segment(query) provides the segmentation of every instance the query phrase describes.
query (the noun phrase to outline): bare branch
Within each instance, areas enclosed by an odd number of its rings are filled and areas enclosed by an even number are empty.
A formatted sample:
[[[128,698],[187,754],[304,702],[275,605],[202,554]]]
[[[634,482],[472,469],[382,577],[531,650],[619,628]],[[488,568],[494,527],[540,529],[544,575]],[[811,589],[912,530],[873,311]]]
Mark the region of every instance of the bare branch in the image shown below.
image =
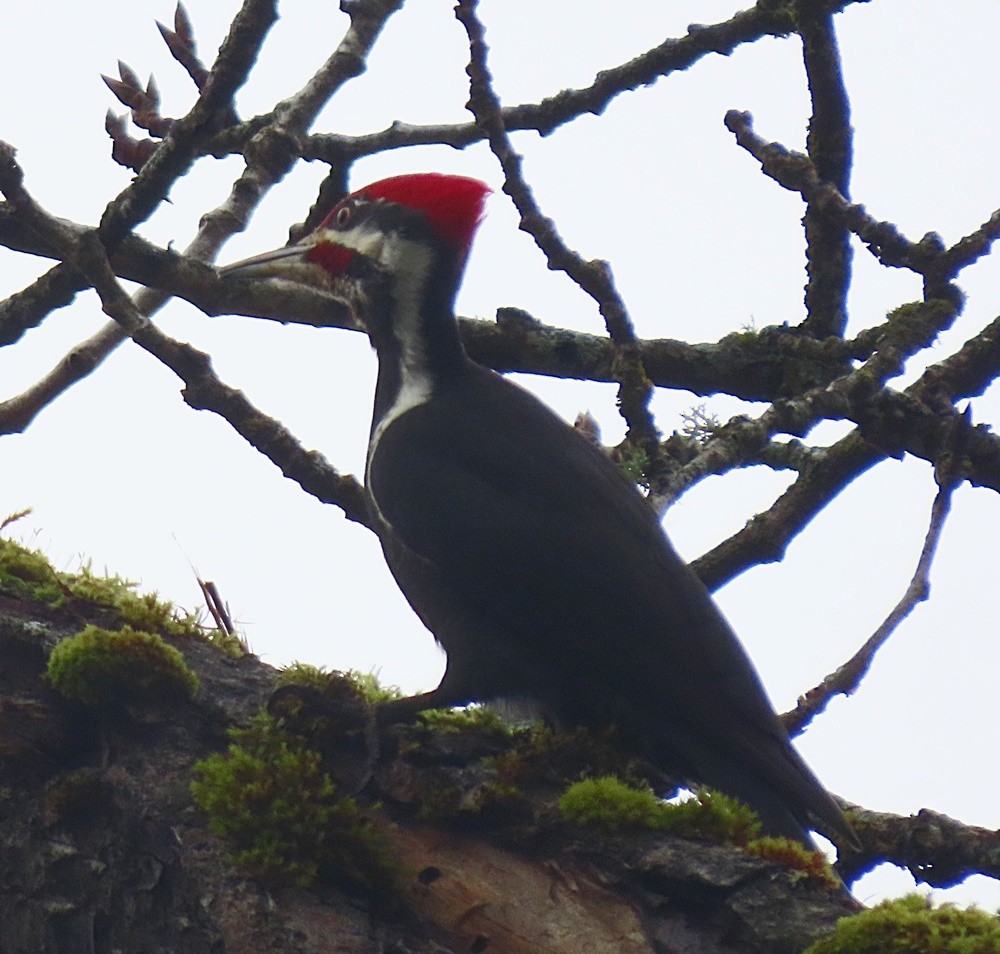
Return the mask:
[[[275,464],[284,474],[322,501],[340,506],[349,519],[371,527],[363,490],[355,478],[339,474],[317,451],[307,451],[281,423],[257,410],[242,392],[225,384],[215,375],[208,355],[165,334],[143,314],[117,281],[96,231],[75,235],[42,210],[24,189],[20,172],[10,153],[0,154],[0,188],[36,231],[61,252],[63,258],[77,268],[100,297],[103,309],[134,341],[167,366],[184,382],[183,398],[192,408],[214,410],[254,447]]]
[[[505,177],[504,190],[512,199],[521,217],[520,228],[530,234],[546,258],[550,269],[562,271],[596,301],[616,350],[615,373],[620,384],[618,398],[620,410],[628,426],[628,439],[646,451],[649,462],[648,476],[655,484],[664,468],[657,429],[649,407],[654,388],[644,369],[633,326],[626,307],[615,286],[610,264],[600,260],[587,261],[565,244],[552,221],[543,215],[521,173],[521,158],[514,149],[504,127],[499,99],[494,91],[488,67],[484,28],[476,13],[477,0],[460,0],[456,8],[456,15],[465,28],[470,42],[470,99],[468,105],[480,127],[486,131],[490,147],[500,163]]]
[[[710,590],[718,589],[752,566],[777,562],[783,559],[790,543],[843,489],[886,456],[855,431],[818,454],[813,466],[805,468],[791,486],[764,512],[756,515],[739,531],[694,561],[692,566]]]
[[[40,411],[58,398],[74,384],[91,373],[104,361],[113,350],[127,338],[116,323],[109,323],[89,338],[75,345],[50,372],[24,391],[0,402],[0,434],[22,433],[35,419]]]
[[[344,82],[363,68],[363,60],[389,15],[398,8],[400,0],[369,0],[359,5],[341,44],[303,93],[286,103],[283,128],[267,127],[247,146],[247,171],[236,181],[225,204],[202,218],[198,233],[186,252],[198,259],[211,260],[227,237],[243,227],[266,190],[285,175],[297,159],[295,140],[327,100]],[[207,134],[220,110],[230,110],[233,93],[244,81],[257,56],[267,32],[276,17],[273,0],[247,0],[233,22],[213,69],[189,115],[171,127],[169,134],[136,179],[106,210],[100,226],[100,239],[110,251],[125,237],[127,231],[143,220],[168,191],[171,182],[186,171],[194,157],[199,136]],[[112,323],[67,354],[53,370],[30,389],[0,407],[0,421],[6,411],[10,429],[24,430],[45,406],[93,369],[125,339],[117,324]],[[166,295],[144,289],[135,299],[148,316],[164,304]],[[178,32],[187,35],[186,15],[180,7]],[[73,359],[81,350],[89,356],[85,363]]]
[[[673,73],[687,69],[709,54],[728,56],[739,47],[767,36],[784,37],[794,32],[796,23],[785,5],[759,3],[725,21],[710,25],[692,24],[684,37],[666,39],[655,47],[626,62],[601,70],[588,87],[564,90],[539,102],[504,107],[501,113],[506,130],[534,130],[546,137],[564,124],[586,115],[601,115],[618,95],[648,86]],[[473,123],[420,125],[396,122],[383,131],[355,136],[336,134],[318,134],[303,140],[302,158],[324,160],[334,165],[389,150],[420,145],[440,144],[460,149],[483,140],[486,133]],[[237,127],[220,132],[210,143],[208,149],[214,156],[242,152],[247,141],[271,119],[267,116],[257,116]],[[859,0],[817,4],[820,9],[835,12]]]
[[[105,210],[98,232],[103,246],[112,251],[125,237],[129,231],[148,217],[168,193],[173,182],[187,171],[194,159],[198,138],[210,127],[218,110],[227,106],[255,61],[261,43],[275,17],[272,0],[246,0],[219,54],[217,69],[186,118],[175,124],[136,178]],[[5,429],[21,431],[28,426],[40,410],[75,383],[93,371],[125,338],[116,324],[110,324],[71,350],[56,367],[30,389],[0,407],[10,423]],[[166,299],[161,293],[145,290],[136,297],[146,314],[152,314]],[[50,295],[49,300],[55,302],[71,300],[69,279],[63,278],[59,297]],[[36,295],[30,291],[22,292],[37,302],[45,297],[44,289]],[[87,360],[79,361],[80,353],[87,354]],[[79,283],[76,290],[87,286]]]
[[[965,343],[959,350],[928,368],[916,384],[907,390],[927,399],[937,398],[951,402],[981,395],[1000,373],[1000,316]]]
[[[927,600],[930,593],[930,572],[947,516],[950,511],[952,493],[959,482],[952,476],[943,476],[944,468],[939,468],[939,489],[932,506],[928,530],[914,574],[902,597],[883,622],[853,657],[824,679],[820,684],[799,697],[794,710],[783,715],[782,719],[790,735],[800,735],[818,714],[825,710],[830,701],[837,695],[849,696],[854,694],[869,671],[876,654],[920,602]]]
[[[685,389],[702,396],[723,392],[751,401],[773,400],[787,392],[786,370],[794,365],[796,383],[828,383],[846,370],[848,357],[866,358],[870,353],[851,342],[817,343],[778,326],[729,336],[716,343],[691,343],[665,338],[638,341],[647,374],[656,386]],[[217,282],[215,271],[195,259],[156,246],[135,235],[128,236],[110,257],[117,276],[154,287],[190,301],[209,315],[242,315],[323,327],[358,328],[352,316],[340,300],[290,282]],[[514,371],[605,382],[614,382],[615,349],[608,338],[547,325],[520,309],[500,307],[495,321],[463,318],[460,325],[466,347],[476,360],[502,372]],[[59,265],[27,289],[0,303],[0,345],[16,342],[27,328],[36,326],[49,310],[71,302],[80,285],[79,275]],[[56,258],[56,252],[20,222],[9,205],[0,202],[0,245],[34,255]],[[82,235],[87,227],[60,219],[63,225]]]
[[[22,291],[13,294],[0,302],[0,347],[16,343],[26,331],[40,324],[48,314],[73,302],[80,289],[79,277],[75,271],[60,263],[50,269]],[[9,210],[7,203],[0,203],[0,215]]]
[[[942,273],[947,278],[953,278],[965,267],[974,263],[990,253],[994,242],[1000,237],[1000,210],[997,210],[974,232],[962,238],[942,254]]]
[[[790,191],[798,192],[816,212],[833,217],[863,241],[875,257],[885,266],[906,268],[924,275],[938,263],[943,246],[938,236],[928,235],[918,244],[906,239],[894,224],[874,220],[861,205],[850,203],[832,183],[822,180],[807,156],[787,149],[777,143],[768,143],[754,132],[750,113],[731,110],[726,114],[725,122],[728,129],[735,134],[738,143],[760,162],[764,173]]]
[[[974,874],[982,874],[992,878],[1000,878],[1000,832],[968,825],[926,808],[910,817],[872,811],[840,800],[840,805],[848,810],[851,822],[864,846],[863,853],[845,854],[838,863],[838,872],[849,884],[884,861],[906,868],[917,881],[939,888],[952,887]]]
[[[100,227],[101,241],[111,249],[130,230],[147,219],[163,200],[173,182],[188,171],[197,153],[196,142],[213,128],[219,112],[230,107],[234,93],[243,84],[276,17],[273,0],[246,0],[222,45],[210,76],[189,113],[172,126],[167,136],[136,178],[105,210]]]
[[[902,370],[906,358],[927,345],[939,330],[950,325],[958,310],[949,302],[936,300],[903,306],[895,311],[885,325],[876,350],[864,364],[829,383],[774,402],[769,409],[757,418],[738,416],[716,431],[696,457],[665,477],[651,498],[658,510],[666,507],[683,491],[706,476],[734,468],[756,459],[775,433],[803,436],[821,419],[850,419],[862,426],[865,435],[869,440],[885,439],[890,430],[894,441],[899,439],[899,429],[885,427],[886,419],[880,402],[893,401],[894,413],[901,404],[912,403],[909,413],[926,410],[916,400],[884,388],[885,382]],[[912,445],[904,442],[905,449],[912,449]]]
[[[857,477],[885,458],[885,453],[861,437],[860,431],[856,430],[817,456],[815,467],[804,469],[790,488],[766,511],[756,516],[741,530],[695,561],[693,565],[710,590],[720,587],[751,566],[782,560],[789,544],[824,506]],[[905,398],[918,398],[922,406],[933,404],[943,405],[947,414],[958,414],[950,409],[955,400],[979,396],[1000,372],[1000,318],[997,318],[952,355],[933,365],[905,393]],[[1000,446],[989,433],[971,426],[963,419],[964,440],[979,443],[982,449],[977,453],[978,464],[970,463],[969,481],[983,485],[982,475],[992,473],[992,486],[996,487],[1000,464]],[[948,433],[946,424],[941,432],[942,437]],[[892,403],[888,402],[887,413],[891,414]]]

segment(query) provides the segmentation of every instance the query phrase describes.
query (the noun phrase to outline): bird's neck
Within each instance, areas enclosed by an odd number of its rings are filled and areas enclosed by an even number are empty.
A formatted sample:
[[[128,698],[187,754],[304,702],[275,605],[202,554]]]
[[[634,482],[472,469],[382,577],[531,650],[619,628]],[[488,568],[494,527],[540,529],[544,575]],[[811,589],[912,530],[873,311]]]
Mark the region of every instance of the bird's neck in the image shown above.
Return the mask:
[[[369,335],[377,354],[379,363],[372,428],[372,438],[394,418],[429,399],[435,391],[455,381],[461,376],[468,361],[461,342],[454,313],[454,302],[461,272],[452,261],[428,254],[426,261],[415,267],[398,272],[383,286],[370,303],[366,320]]]

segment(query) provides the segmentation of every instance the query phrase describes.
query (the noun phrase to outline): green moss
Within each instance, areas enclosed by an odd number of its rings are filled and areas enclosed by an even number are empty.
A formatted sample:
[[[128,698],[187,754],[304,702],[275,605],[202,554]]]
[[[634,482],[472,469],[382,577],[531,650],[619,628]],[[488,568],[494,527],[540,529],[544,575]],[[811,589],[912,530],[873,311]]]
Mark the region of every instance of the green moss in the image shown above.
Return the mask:
[[[887,316],[887,324],[890,328],[889,334],[894,345],[910,353],[929,347],[937,336],[951,325],[958,313],[957,303],[944,299],[929,299],[925,301],[905,303],[890,311]]]
[[[280,669],[278,673],[277,685],[302,685],[311,687],[324,692],[329,686],[335,674],[325,668],[294,660],[292,663]]]
[[[267,884],[308,886],[318,878],[338,879],[371,890],[388,888],[398,871],[387,838],[364,814],[354,798],[339,796],[329,775],[323,770],[319,753],[307,747],[301,738],[283,731],[277,721],[262,712],[244,729],[231,730],[232,743],[226,753],[213,754],[195,764],[191,789],[195,802],[208,813],[210,830],[230,844],[234,862]]]
[[[101,576],[93,573],[89,564],[85,564],[77,574],[60,574],[69,593],[91,604],[107,607],[117,612],[123,623],[137,629],[174,636],[203,636],[202,631],[193,615],[179,612],[170,602],[160,600],[156,593],[136,593],[137,583],[116,575]]]
[[[283,729],[327,754],[331,748],[331,743],[362,747],[367,750],[369,746],[368,734],[373,729],[371,705],[367,697],[374,692],[368,680],[356,678],[356,674],[333,671],[296,661],[279,672],[277,686],[267,703],[267,712],[280,721]],[[388,697],[390,690],[377,690]]]
[[[364,673],[354,670],[349,670],[341,674],[349,680],[364,700],[372,705],[376,705],[398,699],[403,698],[403,694],[399,687],[393,685],[385,686],[380,684],[375,674],[370,672]]]
[[[566,789],[556,804],[563,818],[574,823],[595,825],[612,831],[630,827],[639,827],[735,845],[762,858],[776,862],[806,877],[818,879],[833,887],[840,887],[841,883],[822,851],[810,851],[799,843],[786,838],[759,837],[760,823],[755,813],[740,801],[715,790],[697,787],[694,797],[681,802],[667,802],[657,797],[652,789],[631,786],[612,775],[575,782]]]
[[[659,799],[650,788],[640,789],[629,786],[614,776],[580,780],[570,785],[559,798],[557,807],[564,818],[575,823],[596,825],[612,830],[628,827],[642,827],[744,846],[754,838],[759,830],[760,824],[755,814],[739,801],[719,792],[702,788],[696,790],[695,797],[680,803],[669,803]]]
[[[122,622],[136,629],[174,636],[204,636],[193,614],[179,612],[171,603],[159,599],[156,593],[136,593],[137,583],[115,575],[102,576],[93,573],[89,564],[83,565],[78,573],[66,573],[56,570],[42,553],[6,539],[0,539],[0,592],[20,599],[59,608],[70,597],[95,606],[108,609],[117,614]]]
[[[667,803],[665,815],[670,821],[665,827],[674,832],[744,846],[758,835],[761,823],[754,811],[738,800],[721,792],[705,788],[696,788],[695,797],[680,803]]]
[[[58,643],[48,658],[47,677],[62,695],[93,705],[138,704],[148,701],[164,701],[191,697],[198,687],[198,680],[179,652],[154,634],[135,630],[127,626],[116,632],[88,625],[81,632]]]
[[[9,540],[0,539],[0,593],[19,599],[44,603],[48,605],[58,605],[64,599],[64,589],[60,584],[59,576],[46,558],[39,551],[31,550]]]
[[[658,828],[662,827],[662,810],[665,804],[651,789],[640,789],[632,788],[613,776],[604,776],[599,778],[581,780],[569,785],[559,799],[557,805],[559,811],[566,820],[580,824],[589,824],[612,829],[631,826]]]
[[[324,667],[298,661],[295,661],[279,670],[278,685],[303,685],[317,690],[322,693],[328,693],[336,683],[346,681],[361,701],[374,705],[401,698],[403,694],[397,686],[382,686],[373,673],[362,673],[355,670],[342,671],[328,670]]]
[[[834,933],[810,946],[804,954],[1000,954],[1000,919],[976,908],[961,909],[949,904],[934,907],[923,897],[913,894],[884,902],[870,909],[840,920]]]
[[[488,706],[473,704],[460,708],[425,710],[418,715],[418,723],[434,731],[448,733],[456,733],[464,731],[478,731],[507,736],[514,732],[512,726]]]

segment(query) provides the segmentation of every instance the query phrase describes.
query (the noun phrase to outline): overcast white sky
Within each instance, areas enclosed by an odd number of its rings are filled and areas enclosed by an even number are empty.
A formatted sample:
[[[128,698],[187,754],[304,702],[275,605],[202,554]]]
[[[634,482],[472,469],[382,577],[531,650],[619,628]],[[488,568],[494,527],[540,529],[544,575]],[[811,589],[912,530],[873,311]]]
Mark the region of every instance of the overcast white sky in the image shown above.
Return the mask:
[[[190,564],[218,584],[257,653],[274,665],[300,659],[334,668],[372,670],[409,692],[434,686],[442,670],[442,656],[395,588],[373,535],[302,493],[215,416],[186,407],[173,374],[136,347],[124,346],[94,375],[45,411],[24,435],[0,437],[0,515],[32,506],[13,534],[72,570],[84,559],[137,580],[188,608],[201,602]],[[739,328],[802,320],[802,203],[765,178],[722,125],[728,108],[749,109],[761,135],[801,150],[808,113],[800,45],[793,39],[762,41],[615,100],[604,116],[580,119],[548,138],[516,134],[536,196],[573,248],[609,260],[640,334],[707,342]],[[962,487],[933,572],[933,597],[894,636],[856,697],[833,704],[798,745],[830,789],[870,808],[908,813],[927,806],[977,825],[1000,828],[996,670],[998,662],[995,541],[1000,531],[1000,501],[992,491]],[[853,6],[837,18],[856,131],[853,197],[915,239],[934,229],[950,242],[976,228],[998,205],[995,38],[1000,34],[1000,8],[993,0],[877,1]],[[783,564],[750,570],[717,597],[752,654],[779,710],[853,654],[900,597],[917,561],[935,488],[926,463],[886,461],[848,490],[793,544]],[[0,59],[0,137],[17,147],[29,190],[55,215],[93,224],[131,175],[110,161],[103,113],[117,106],[99,78],[121,57],[143,76],[155,72],[167,114],[181,115],[194,97],[152,23],[174,16],[168,0],[61,0],[5,13],[14,53]],[[362,469],[376,364],[361,335],[236,318],[207,318],[185,302],[173,302],[158,318],[169,333],[211,352],[218,373],[345,472]],[[498,90],[510,105],[589,83],[594,74],[698,23],[716,22],[742,6],[729,0],[547,0],[485,0],[483,7]],[[446,3],[413,3],[391,20],[362,78],[350,84],[322,116],[315,130],[357,133],[379,130],[395,119],[413,123],[466,121],[465,34]],[[473,252],[459,312],[489,318],[501,304],[522,307],[549,323],[603,333],[595,305],[565,279],[549,272],[503,195],[496,195]],[[288,3],[238,104],[243,117],[262,112],[297,89],[331,52],[347,22],[332,3]],[[692,559],[739,528],[786,487],[789,477],[758,468],[701,484],[668,513],[665,526],[684,555]],[[93,294],[84,294],[0,356],[0,400],[21,391],[104,320]],[[222,202],[242,162],[204,159],[140,232],[160,245],[186,246],[203,211]],[[278,245],[312,200],[325,168],[301,163],[221,256],[225,262]],[[502,184],[495,159],[480,145],[461,152],[438,146],[395,152],[356,164],[353,186],[401,171],[448,170]],[[888,309],[920,296],[914,276],[882,269],[858,246],[849,331],[879,322]],[[964,273],[967,312],[933,352],[942,357],[996,316],[1000,297],[1000,261],[988,258]],[[611,387],[523,378],[565,416],[590,408],[611,442],[622,434]],[[210,62],[238,4],[233,0],[188,0],[202,56]],[[0,296],[20,289],[49,265],[0,249]],[[907,890],[906,873],[881,871],[858,885],[864,901]],[[938,897],[1000,905],[998,884],[978,878]],[[655,401],[666,434],[699,399],[669,392]],[[995,388],[972,404],[976,422],[996,422],[1000,405]],[[742,410],[735,400],[710,399],[707,408],[723,417]],[[837,439],[847,429],[828,425],[810,436],[816,443]]]

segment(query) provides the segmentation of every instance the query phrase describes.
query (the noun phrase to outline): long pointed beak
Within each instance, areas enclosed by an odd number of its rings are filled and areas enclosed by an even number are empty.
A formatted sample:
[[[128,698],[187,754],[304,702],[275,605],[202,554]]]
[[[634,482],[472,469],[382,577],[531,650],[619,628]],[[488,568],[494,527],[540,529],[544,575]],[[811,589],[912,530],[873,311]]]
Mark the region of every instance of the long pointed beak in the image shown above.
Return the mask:
[[[256,278],[265,278],[269,277],[290,278],[290,267],[305,262],[305,255],[311,246],[303,245],[292,245],[264,252],[241,260],[231,264],[219,267],[220,275],[227,276],[238,272],[241,277]]]
[[[318,241],[312,236],[303,242],[263,252],[218,268],[219,274],[224,278],[256,280],[277,279],[324,292],[348,307],[353,314],[356,328],[363,329],[364,324],[359,311],[359,290],[356,279],[344,276],[348,266],[354,260],[362,261],[354,251],[339,244],[322,240]]]

